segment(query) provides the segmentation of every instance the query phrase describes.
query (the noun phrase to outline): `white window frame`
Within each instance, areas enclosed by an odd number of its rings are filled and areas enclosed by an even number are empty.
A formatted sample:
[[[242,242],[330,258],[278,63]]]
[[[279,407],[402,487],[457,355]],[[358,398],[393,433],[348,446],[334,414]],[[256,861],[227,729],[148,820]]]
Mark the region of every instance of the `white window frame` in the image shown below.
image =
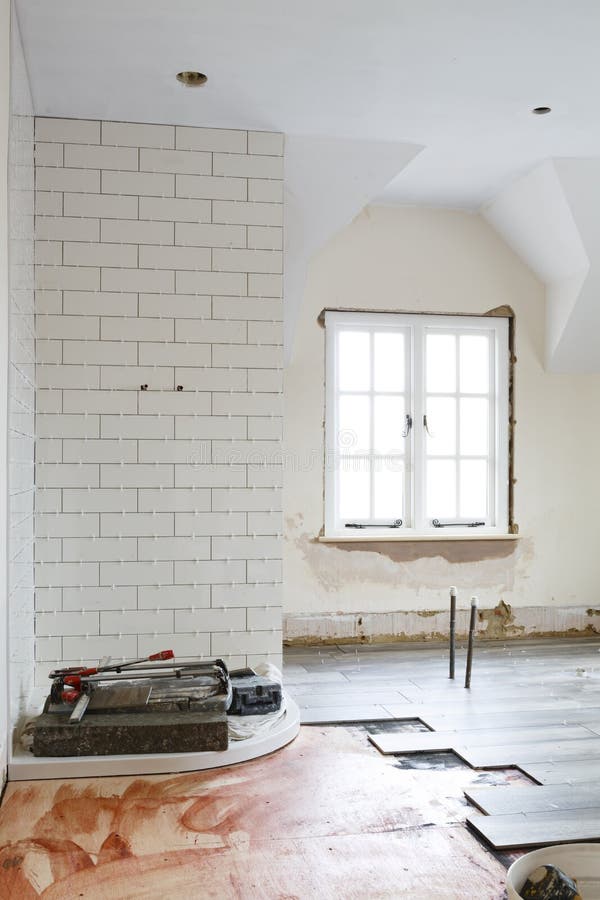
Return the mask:
[[[509,460],[509,341],[508,319],[503,317],[386,313],[364,313],[344,311],[325,311],[326,352],[325,431],[325,537],[402,538],[427,536],[454,537],[502,536],[508,534]],[[370,527],[354,531],[337,518],[339,482],[339,466],[337,456],[338,423],[336,419],[338,389],[337,380],[337,339],[340,331],[347,330],[391,330],[405,332],[407,352],[405,378],[409,412],[412,422],[405,449],[406,472],[404,521],[401,528],[392,528],[381,520],[369,520]],[[458,526],[436,528],[425,515],[425,437],[424,418],[426,407],[424,368],[426,333],[432,330],[447,333],[487,333],[494,353],[490,354],[490,404],[489,481],[490,514],[484,526],[468,527],[466,519]]]

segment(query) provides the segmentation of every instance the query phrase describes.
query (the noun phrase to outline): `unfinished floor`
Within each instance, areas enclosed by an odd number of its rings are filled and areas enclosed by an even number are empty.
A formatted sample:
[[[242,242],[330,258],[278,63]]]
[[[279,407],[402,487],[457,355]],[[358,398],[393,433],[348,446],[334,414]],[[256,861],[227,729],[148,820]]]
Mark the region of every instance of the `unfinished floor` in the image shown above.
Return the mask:
[[[413,738],[429,726],[460,729],[477,723],[479,731],[532,728],[542,744],[541,729],[556,727],[558,717],[584,729],[600,709],[599,641],[478,646],[470,692],[461,687],[461,652],[455,684],[448,683],[445,648],[341,647],[287,651],[287,687],[303,708],[305,720],[317,723],[302,729],[297,740],[272,756],[219,770],[178,775],[11,783],[0,808],[0,898],[155,899],[171,896],[251,900],[291,900],[418,897],[462,900],[504,897],[505,866],[514,857],[493,853],[465,823],[468,816],[477,815],[464,793],[480,802],[484,790],[523,791],[523,799],[529,798],[535,782],[516,769],[476,770],[451,753],[418,755],[384,755],[368,740],[368,733]],[[600,761],[585,753],[585,763],[569,757],[571,771],[600,772]],[[561,767],[550,746],[543,748],[546,769]],[[363,724],[323,724],[360,720]]]

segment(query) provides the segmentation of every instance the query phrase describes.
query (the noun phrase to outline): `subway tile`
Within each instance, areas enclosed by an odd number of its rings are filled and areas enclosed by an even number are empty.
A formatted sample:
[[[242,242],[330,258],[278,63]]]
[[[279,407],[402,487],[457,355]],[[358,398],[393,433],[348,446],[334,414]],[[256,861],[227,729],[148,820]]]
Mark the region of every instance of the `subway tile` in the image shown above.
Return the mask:
[[[278,251],[250,249],[244,250],[214,248],[212,252],[212,266],[214,271],[244,271],[250,273],[282,273],[282,253]]]
[[[121,391],[89,390],[63,390],[63,409],[65,413],[133,414],[137,413],[137,394],[132,391]]]
[[[45,314],[58,315],[62,314],[63,308],[63,292],[56,290],[35,290],[35,310],[36,314]]]
[[[246,629],[246,611],[241,608],[221,609],[180,609],[175,611],[175,632],[206,632],[232,630],[238,631]]]
[[[173,319],[140,318],[134,317],[129,318],[111,317],[101,317],[101,336],[103,340],[148,341],[172,341],[174,336]]]
[[[210,537],[179,537],[138,538],[138,551],[140,560],[207,560],[211,558]]]
[[[60,316],[45,315],[36,317],[36,332],[39,339],[47,338],[61,340],[93,340],[99,338],[99,318],[90,316]]]
[[[247,514],[247,526],[248,534],[277,535],[281,535],[283,530],[282,512],[260,512],[251,512]]]
[[[165,585],[158,588],[154,586],[140,586],[138,590],[138,609],[159,609],[206,608],[210,607],[210,585],[198,585],[194,587],[190,585]]]
[[[219,225],[179,222],[175,224],[175,244],[183,246],[210,247],[231,247],[242,248],[246,247],[246,227],[242,225]]]
[[[227,655],[252,653],[262,655],[270,653],[280,653],[282,644],[282,631],[272,630],[273,631],[237,632],[212,632],[211,637],[211,653],[218,657],[223,655],[227,659]]]
[[[162,561],[164,562],[130,562],[118,563],[106,562],[100,563],[100,585],[118,585],[169,584],[173,583],[173,562]]]
[[[42,463],[49,462],[63,462],[62,449],[62,441],[60,438],[50,439],[38,438],[35,444],[35,454],[36,462]],[[17,458],[23,459],[23,455]]]
[[[214,366],[221,367],[231,366],[245,368],[277,368],[281,363],[281,350],[277,347],[266,345],[250,345],[238,346],[214,345],[212,353],[212,361]]]
[[[157,439],[174,437],[174,416],[130,415],[102,415],[101,425],[102,438],[122,438],[141,439],[146,438]]]
[[[133,268],[137,267],[137,258],[138,250],[137,245],[89,243],[79,242],[64,242],[64,264],[74,266],[107,266]]]
[[[175,188],[175,176],[170,174],[137,172],[122,172],[103,170],[101,193],[166,197],[173,196]]]
[[[162,464],[139,464],[102,464],[100,468],[100,483],[103,488],[110,488],[123,486],[130,488],[174,487],[174,465]]]
[[[62,492],[57,489],[49,489],[37,488],[35,492],[35,509],[36,513],[54,513],[61,510],[62,496]]]
[[[247,469],[247,486],[251,488],[267,488],[276,487],[281,488],[283,485],[283,465],[279,463],[270,464],[265,462],[249,463]]]
[[[137,590],[135,586],[128,586],[114,587],[87,587],[83,592],[76,588],[63,588],[63,607],[64,611],[77,610],[110,610],[135,609],[137,604]]]
[[[269,511],[281,509],[281,492],[275,489],[244,489],[240,488],[226,489],[214,488],[212,492],[212,511],[252,511],[256,510]]]
[[[277,632],[281,632],[282,626],[282,609],[264,607],[247,608],[246,612],[247,616],[247,628],[249,632],[256,631],[270,631],[274,628]]]
[[[283,390],[283,371],[280,369],[253,369],[248,371],[248,390],[281,393]]]
[[[137,360],[137,344],[133,342],[109,341],[105,340],[91,341],[78,341],[73,340],[64,342],[63,355],[63,363],[68,364],[80,364],[101,365],[105,364],[124,365],[135,365]]]
[[[87,561],[118,561],[122,559],[128,561],[137,561],[137,539],[133,537],[120,540],[116,538],[79,538],[63,538],[63,558],[65,562],[82,560]]]
[[[283,250],[283,229],[278,227],[260,226],[247,226],[247,243],[249,249]]]
[[[278,322],[274,323],[250,322],[248,325],[248,342],[251,344],[262,344],[283,345],[283,329],[282,324]]]
[[[74,241],[98,241],[100,232],[99,220],[94,218],[51,216],[37,215],[36,220],[36,237],[41,240]]]
[[[140,197],[139,204],[139,218],[154,221],[205,223],[211,223],[211,200],[192,199],[170,198]]]
[[[215,176],[224,176],[248,178],[283,179],[283,159],[279,157],[258,155],[214,153],[213,158],[213,172]]]
[[[67,144],[64,148],[64,165],[68,167],[98,169],[138,170],[138,152],[136,147],[110,147],[97,145]]]
[[[139,444],[139,462],[157,462],[196,465],[210,463],[211,457],[211,442],[195,440],[174,440],[170,441],[150,440],[141,440]]]
[[[139,294],[139,315],[145,317],[160,317],[169,316],[175,319],[182,318],[211,318],[211,296],[201,296],[194,294],[189,295],[177,294],[143,294]]]
[[[276,203],[234,202],[226,200],[213,200],[213,223],[276,226],[283,226],[283,213],[282,206]]]
[[[210,510],[211,504],[210,490],[178,489],[140,489],[139,494],[139,509],[146,512],[159,514],[163,512],[190,512]]]
[[[211,174],[212,168],[212,154],[208,152],[197,152],[186,150],[166,150],[140,149],[140,171],[191,174]]]
[[[139,344],[139,361],[141,365],[174,366],[196,366],[211,365],[211,344],[197,344],[173,343],[169,344],[150,342]]]
[[[136,293],[112,292],[96,291],[92,292],[84,291],[63,291],[63,312],[68,315],[105,316],[115,315],[124,316],[136,316],[138,300]]]
[[[183,391],[149,391],[140,393],[139,400],[139,411],[140,415],[153,414],[178,415],[209,415],[211,411],[211,393],[188,390]]]
[[[34,247],[34,257],[36,265],[62,265],[62,243],[58,241],[54,241],[46,240],[36,240]]]
[[[67,636],[91,634],[97,635],[99,631],[99,620],[98,613],[94,611],[74,612],[54,612],[50,613],[40,612],[36,615],[36,636]]]
[[[228,393],[214,392],[212,398],[212,415],[281,415],[282,411],[282,404],[280,396],[270,393],[265,394],[257,393],[226,392]]]
[[[151,634],[155,633],[170,634],[173,630],[173,612],[169,610],[133,611],[100,611],[100,633],[105,634],[115,633],[130,634]]]
[[[103,365],[100,369],[100,387],[105,390],[115,389],[120,390],[140,390],[141,384],[148,384],[150,390],[173,390],[175,385],[173,367],[161,366],[131,366]]]
[[[108,193],[87,194],[73,193],[66,193],[64,197],[64,216],[74,216],[125,219],[130,219],[134,220],[138,218],[138,198],[134,196],[109,195]]]
[[[174,244],[174,223],[170,222],[144,221],[133,221],[129,219],[102,219],[101,224],[101,241],[106,243],[162,244]]]
[[[280,442],[276,440],[268,441],[251,441],[238,440],[234,441],[212,441],[212,464],[245,464],[249,463],[256,464],[266,462],[270,464],[276,463],[281,464],[283,457]]]
[[[179,367],[175,369],[175,380],[177,384],[182,384],[186,390],[188,389],[204,391],[216,391],[245,390],[248,376],[246,371],[241,369],[213,368],[195,366],[197,367]]]
[[[191,341],[200,343],[221,344],[237,343],[246,345],[247,337],[247,327],[245,322],[220,321],[189,319],[179,319],[175,321],[176,341]]]
[[[133,513],[128,511],[125,515],[112,512],[102,512],[100,519],[101,536],[132,536],[136,537],[155,536],[170,536],[174,534],[174,515],[170,513],[135,512],[135,505]]]
[[[35,166],[48,167],[54,166],[59,167],[63,167],[63,145],[60,143],[49,143],[38,141],[35,145],[34,154]]]
[[[176,271],[176,287],[177,293],[192,294],[192,293],[207,294],[245,295],[247,291],[247,277],[246,273],[185,271]]]
[[[273,203],[283,204],[284,200],[284,182],[276,180],[256,179],[251,178],[248,182],[248,200],[256,202]]]
[[[248,436],[251,439],[264,440],[280,440],[282,437],[282,419],[271,416],[250,416],[248,419]]]
[[[248,131],[248,153],[253,154],[283,156],[284,148],[284,137],[283,133],[258,131]]]
[[[281,275],[275,274],[248,274],[248,293],[253,296],[282,298],[283,294],[283,280]]]
[[[281,299],[266,299],[250,297],[228,297],[214,296],[212,303],[212,318],[217,319],[239,319],[273,321],[283,320],[283,305]]]
[[[175,487],[246,487],[246,469],[244,465],[219,465],[198,463],[196,464],[180,464],[175,467]]]
[[[36,413],[53,413],[58,414],[62,413],[62,390],[38,389],[36,395]]]
[[[242,130],[201,128],[184,126],[176,126],[176,147],[180,149],[219,152],[245,153],[247,149],[247,132]]]
[[[151,269],[145,270],[110,268],[102,268],[101,285],[103,291],[125,291],[151,293],[172,293],[175,288],[174,272],[166,270],[155,270]]]
[[[99,415],[55,415],[37,414],[36,419],[36,429],[38,438],[86,438],[99,438]]]
[[[35,117],[35,141],[66,143],[65,142],[88,144],[98,143],[100,136],[100,122],[76,119],[70,119],[43,117]]]
[[[174,562],[174,584],[211,584],[245,582],[246,568],[245,560],[203,561],[199,562],[179,561]]]
[[[220,535],[244,535],[246,531],[246,514],[242,512],[231,513],[215,512],[198,512],[194,513],[184,512],[176,512],[175,517],[175,535],[205,535],[209,536]]]
[[[63,653],[65,661],[78,662],[82,661],[91,664],[97,664],[98,659],[108,655],[113,662],[130,658],[138,657],[138,638],[134,635],[118,634],[114,636],[101,635],[103,636],[89,637],[83,641],[81,637],[64,637],[63,642]]]
[[[63,216],[63,194],[60,192],[52,192],[35,190],[35,211],[36,215],[53,216]]]
[[[281,583],[282,579],[282,561],[279,559],[268,559],[264,560],[247,560],[247,579],[248,583]]]
[[[100,269],[95,267],[63,266],[36,266],[35,276],[37,289],[48,290],[98,290],[100,286]]]
[[[63,658],[62,649],[62,637],[45,637],[37,636],[35,642],[35,659],[37,663],[47,661],[55,665]],[[36,671],[41,668],[38,664]]]
[[[130,512],[135,512],[137,504],[137,495],[135,489],[126,489],[122,491],[118,489],[91,489],[87,490],[73,489],[64,489],[63,494],[63,512],[106,512],[119,513],[123,511]]]
[[[102,126],[102,138],[101,143],[105,145],[113,145],[127,147],[145,147],[170,149],[174,147],[175,137],[175,126],[165,125],[143,124],[103,121]]]
[[[94,488],[99,486],[99,470],[98,465],[90,464],[38,464],[36,466],[36,485],[43,487],[89,487]]]
[[[235,178],[215,177],[207,175],[177,175],[175,191],[177,197],[186,198],[194,198],[214,200],[243,201],[247,200],[247,182],[245,178]]]
[[[251,559],[280,558],[282,551],[282,543],[280,539],[270,536],[245,536],[225,537],[212,537],[212,559]]]
[[[177,657],[210,658],[210,634],[196,634],[192,635],[178,634],[170,634],[167,639],[169,646],[173,651]],[[138,652],[143,655],[148,655],[156,650],[157,642],[157,638],[154,634],[144,635],[138,635]]]
[[[62,541],[59,539],[43,539],[37,538],[33,544],[35,563],[61,562],[62,557]],[[12,563],[14,567],[14,561]]]
[[[100,172],[96,170],[60,168],[56,167],[36,167],[36,189],[45,191],[91,193],[98,193],[100,189]]]
[[[247,426],[246,417],[210,416],[177,416],[175,422],[175,435],[177,439],[209,439],[246,438]]]
[[[112,463],[128,463],[137,462],[137,444],[135,440],[112,440],[108,439],[94,440],[68,439],[63,441],[63,462],[77,462]]]
[[[139,262],[140,268],[164,269],[188,269],[193,271],[198,269],[211,270],[211,250],[207,248],[172,246],[150,246],[139,246]]]
[[[36,565],[36,587],[75,586],[79,585],[90,586],[98,585],[99,571],[98,563],[41,563]]]

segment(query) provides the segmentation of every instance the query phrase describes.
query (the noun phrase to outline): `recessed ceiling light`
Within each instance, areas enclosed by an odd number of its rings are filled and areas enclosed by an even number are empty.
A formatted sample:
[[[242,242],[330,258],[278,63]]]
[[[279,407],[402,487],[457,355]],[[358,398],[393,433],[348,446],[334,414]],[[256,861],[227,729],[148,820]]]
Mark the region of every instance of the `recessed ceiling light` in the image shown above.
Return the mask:
[[[176,77],[178,81],[187,86],[197,87],[205,84],[208,80],[206,75],[197,71],[182,71],[177,74]]]
[[[548,114],[553,110],[547,106],[538,106],[531,110],[533,114],[538,115],[544,115]]]

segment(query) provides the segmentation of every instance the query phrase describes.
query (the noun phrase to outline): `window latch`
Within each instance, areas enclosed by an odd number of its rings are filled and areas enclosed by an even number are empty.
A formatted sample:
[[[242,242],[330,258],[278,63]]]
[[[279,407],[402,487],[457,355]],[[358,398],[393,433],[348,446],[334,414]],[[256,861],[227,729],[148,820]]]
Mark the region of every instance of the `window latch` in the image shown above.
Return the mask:
[[[346,523],[345,526],[347,528],[354,528],[358,529],[371,528],[400,528],[404,521],[400,518],[397,519],[395,519],[391,525],[380,525],[368,523],[367,524],[359,523]]]
[[[452,527],[468,527],[470,528],[483,526],[485,525],[485,521],[461,522],[447,522],[443,523],[438,520],[440,519],[433,519],[432,522],[433,527],[437,528]]]
[[[429,437],[434,438],[435,434],[431,432],[428,423],[427,415],[425,414],[424,413],[423,419],[423,423],[425,430]]]
[[[404,438],[408,437],[413,424],[412,416],[409,414],[405,414],[405,423],[401,435]]]

